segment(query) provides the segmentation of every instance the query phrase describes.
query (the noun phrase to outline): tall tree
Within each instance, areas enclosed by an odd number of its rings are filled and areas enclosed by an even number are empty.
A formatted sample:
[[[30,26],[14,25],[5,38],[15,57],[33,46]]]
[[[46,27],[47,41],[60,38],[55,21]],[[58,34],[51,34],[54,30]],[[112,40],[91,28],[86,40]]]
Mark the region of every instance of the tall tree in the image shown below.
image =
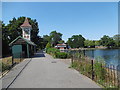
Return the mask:
[[[114,35],[113,38],[115,41],[116,47],[120,47],[120,34],[116,34],[118,35]]]
[[[67,42],[68,44],[71,48],[75,48],[84,47],[84,43],[85,39],[82,35],[74,35],[70,38],[69,37]]]
[[[2,55],[3,57],[9,55],[10,51],[9,46],[9,38],[7,29],[4,23],[2,21]]]
[[[59,41],[62,40],[62,34],[58,32],[54,31],[53,30],[50,34],[50,41],[53,47],[54,46],[57,44],[58,44]]]
[[[107,46],[108,48],[113,47],[115,46],[115,42],[112,37],[111,39],[109,36],[105,35],[100,39],[100,44],[104,46]]]

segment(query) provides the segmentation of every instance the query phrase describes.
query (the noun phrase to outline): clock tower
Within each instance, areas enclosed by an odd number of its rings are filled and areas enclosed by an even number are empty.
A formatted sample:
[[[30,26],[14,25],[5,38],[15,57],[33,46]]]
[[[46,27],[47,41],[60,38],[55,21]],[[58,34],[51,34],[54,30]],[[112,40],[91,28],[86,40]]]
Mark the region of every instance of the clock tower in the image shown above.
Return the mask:
[[[32,27],[29,23],[28,19],[26,17],[24,23],[20,26],[22,29],[22,34],[23,38],[24,38],[28,40],[32,39],[31,38],[31,31]]]

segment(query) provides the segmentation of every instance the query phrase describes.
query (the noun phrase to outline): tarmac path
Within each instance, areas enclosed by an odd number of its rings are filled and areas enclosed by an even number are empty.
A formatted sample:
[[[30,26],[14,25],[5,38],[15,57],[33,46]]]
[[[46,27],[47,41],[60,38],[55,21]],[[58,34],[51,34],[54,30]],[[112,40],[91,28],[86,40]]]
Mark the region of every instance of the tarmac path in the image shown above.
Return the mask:
[[[51,57],[51,56],[47,54],[42,52],[37,52],[35,56],[21,73],[16,79],[10,86],[9,88],[101,88],[95,82],[85,76],[81,74],[77,71],[68,67],[71,65],[64,60],[59,59],[55,59]]]

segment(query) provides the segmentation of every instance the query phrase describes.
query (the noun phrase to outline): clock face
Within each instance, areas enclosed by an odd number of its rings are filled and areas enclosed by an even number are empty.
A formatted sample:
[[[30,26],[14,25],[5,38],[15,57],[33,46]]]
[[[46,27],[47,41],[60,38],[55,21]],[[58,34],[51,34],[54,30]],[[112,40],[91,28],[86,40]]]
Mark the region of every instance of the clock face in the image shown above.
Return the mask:
[[[28,34],[29,34],[29,30],[30,29],[26,28],[23,30]]]

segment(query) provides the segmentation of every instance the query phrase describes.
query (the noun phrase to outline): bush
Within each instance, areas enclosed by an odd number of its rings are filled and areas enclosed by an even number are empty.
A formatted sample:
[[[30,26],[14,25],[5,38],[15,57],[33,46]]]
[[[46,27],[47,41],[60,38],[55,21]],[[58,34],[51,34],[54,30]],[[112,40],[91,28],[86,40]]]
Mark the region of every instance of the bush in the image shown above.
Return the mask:
[[[8,65],[2,62],[0,62],[0,71],[2,71],[2,72],[6,70],[9,70],[10,69],[10,65]]]
[[[46,51],[48,54],[55,55],[55,53],[60,52],[60,50],[55,48],[49,48],[47,49],[46,50]]]
[[[66,59],[67,57],[67,53],[63,52],[59,52],[55,53],[55,55],[56,58]]]

